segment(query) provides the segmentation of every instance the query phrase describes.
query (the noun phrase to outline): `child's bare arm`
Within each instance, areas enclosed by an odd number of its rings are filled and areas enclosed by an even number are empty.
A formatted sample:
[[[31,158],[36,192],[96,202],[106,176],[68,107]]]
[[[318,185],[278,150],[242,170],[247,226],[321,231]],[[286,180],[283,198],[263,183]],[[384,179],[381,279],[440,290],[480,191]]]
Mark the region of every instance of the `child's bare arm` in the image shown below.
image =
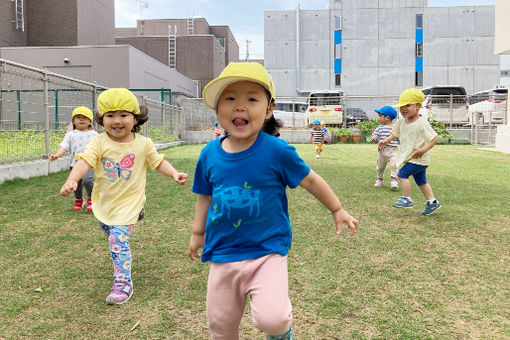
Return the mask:
[[[421,158],[423,154],[424,154],[428,151],[437,143],[437,139],[438,137],[436,136],[430,141],[426,143],[421,147],[420,148],[416,148],[414,154],[413,153],[413,158]]]
[[[188,176],[188,174],[180,172],[177,171],[168,161],[164,160],[163,159],[161,163],[160,164],[156,169],[158,172],[168,177],[173,178],[175,182],[181,185],[184,185]]]
[[[53,161],[57,159],[63,155],[65,154],[66,150],[62,147],[60,147],[56,153],[49,156],[50,161]]]
[[[212,196],[202,195],[198,195],[193,223],[193,227],[192,234],[189,244],[188,251],[188,256],[193,260],[200,258],[199,249],[203,249],[205,240],[205,228],[208,210],[212,200]]]
[[[391,135],[385,139],[381,141],[379,141],[378,146],[380,148],[384,146],[390,142],[396,139],[397,139],[393,134],[389,134]]]
[[[336,228],[336,233],[340,234],[342,224],[345,223],[351,230],[351,236],[354,235],[358,226],[358,221],[354,218],[346,211],[343,209],[341,204],[331,188],[324,179],[312,170],[311,170],[309,174],[303,179],[300,185],[314,196],[332,213],[335,220]]]
[[[80,159],[74,166],[66,181],[59,191],[62,196],[68,196],[72,191],[76,190],[78,181],[84,177],[86,173],[90,170],[90,166],[84,159]]]

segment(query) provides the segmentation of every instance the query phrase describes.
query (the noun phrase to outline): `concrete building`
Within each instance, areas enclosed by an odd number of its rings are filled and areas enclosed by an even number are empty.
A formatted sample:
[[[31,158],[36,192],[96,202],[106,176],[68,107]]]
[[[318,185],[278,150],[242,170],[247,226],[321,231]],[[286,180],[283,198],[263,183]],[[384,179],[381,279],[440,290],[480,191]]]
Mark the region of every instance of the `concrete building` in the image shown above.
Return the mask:
[[[13,0],[11,1],[1,1],[0,6],[0,46],[67,46],[90,45],[114,45],[115,20],[114,15],[114,0]]]
[[[507,20],[510,15],[510,3],[506,0],[496,0],[495,35],[495,45],[494,52],[503,55],[510,55],[510,22]],[[510,153],[510,107],[509,100],[507,100],[507,115],[506,120],[507,124],[498,126],[495,143],[496,145],[496,150],[506,153]]]
[[[440,84],[463,85],[468,93],[493,88],[500,83],[500,57],[494,54],[494,6],[428,7],[428,0],[329,0],[327,10],[302,10],[276,11],[266,11],[264,21],[264,64],[275,80],[277,96],[289,96],[302,95],[309,91],[342,88],[347,95],[384,96],[398,95],[403,89],[411,87],[420,88]]]
[[[190,18],[186,19],[169,19],[137,20],[137,28],[116,28],[115,44],[129,44],[190,78],[199,82],[200,93],[204,86],[219,74],[230,61],[239,61],[239,47],[229,27],[225,26],[210,26],[204,18]]]
[[[174,92],[194,97],[198,94],[197,83],[131,46],[127,45],[114,45],[112,46],[85,46],[63,47],[16,47],[0,48],[0,58],[11,60],[23,64],[45,69],[60,74],[89,82],[94,82],[101,86],[112,87],[121,87],[143,89],[156,89],[161,88],[170,89]],[[156,93],[146,94],[157,101],[161,97]]]

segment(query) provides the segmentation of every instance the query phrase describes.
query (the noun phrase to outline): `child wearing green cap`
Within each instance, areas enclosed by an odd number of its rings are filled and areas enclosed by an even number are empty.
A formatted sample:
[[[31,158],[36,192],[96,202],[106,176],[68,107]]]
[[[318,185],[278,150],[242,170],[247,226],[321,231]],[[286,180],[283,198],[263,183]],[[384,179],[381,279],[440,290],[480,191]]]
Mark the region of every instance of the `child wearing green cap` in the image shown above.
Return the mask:
[[[398,138],[400,142],[398,153],[397,165],[400,169],[397,175],[400,181],[402,189],[402,195],[397,201],[393,203],[393,207],[404,208],[412,208],[413,204],[411,197],[411,183],[408,177],[413,176],[416,183],[422,192],[426,200],[426,205],[422,212],[423,215],[429,215],[433,213],[441,207],[439,201],[435,198],[431,187],[426,178],[426,171],[430,163],[430,156],[428,152],[437,142],[437,134],[426,119],[418,114],[424,99],[423,91],[413,88],[403,91],[399,98],[399,102],[393,107],[398,107],[403,118],[398,120],[394,125],[390,136],[379,142],[378,146],[382,148],[390,142]]]
[[[278,125],[273,116],[275,94],[272,80],[262,65],[255,62],[229,63],[221,74],[204,88],[203,95],[204,104],[215,111],[219,122],[229,135],[210,142],[203,148],[197,162],[192,191],[198,195],[191,237],[187,255],[193,260],[200,258],[202,262],[211,262],[207,290],[207,315],[213,339],[239,339],[239,327],[249,295],[253,325],[268,335],[266,339],[295,339],[292,330],[292,308],[288,291],[287,255],[291,245],[292,230],[290,226],[286,188],[304,187],[330,210],[334,218],[337,235],[344,222],[350,229],[353,236],[358,226],[358,221],[342,208],[340,202],[327,183],[300,158],[293,146],[274,136],[274,127]]]
[[[130,234],[136,222],[144,216],[146,176],[147,165],[164,175],[173,179],[177,184],[184,185],[188,174],[179,172],[158,152],[150,139],[136,133],[148,118],[148,109],[144,106],[139,106],[136,96],[126,88],[112,88],[101,93],[97,98],[99,111],[95,117],[96,122],[104,127],[105,131],[91,139],[84,152],[77,155],[78,161],[60,191],[61,195],[66,196],[77,187],[78,181],[91,169],[95,170],[96,184],[92,193],[92,209],[102,231],[108,236],[110,252],[114,267],[113,284],[110,294],[106,298],[106,303],[111,305],[124,303],[132,296],[133,286],[131,274],[132,256],[129,244]]]

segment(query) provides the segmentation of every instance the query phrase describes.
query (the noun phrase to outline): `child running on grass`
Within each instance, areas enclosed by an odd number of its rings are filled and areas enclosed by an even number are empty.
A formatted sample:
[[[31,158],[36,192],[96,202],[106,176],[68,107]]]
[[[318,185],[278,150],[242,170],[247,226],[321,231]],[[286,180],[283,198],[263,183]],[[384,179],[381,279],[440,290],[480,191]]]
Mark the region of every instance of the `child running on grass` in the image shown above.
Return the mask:
[[[402,92],[399,98],[399,102],[394,106],[400,108],[400,112],[403,118],[398,120],[395,124],[389,137],[379,142],[378,145],[381,148],[398,137],[400,141],[397,164],[398,167],[402,166],[397,174],[402,187],[402,196],[392,205],[399,208],[410,208],[414,205],[411,196],[411,183],[409,178],[412,174],[416,183],[419,187],[426,199],[426,204],[422,214],[429,215],[441,207],[439,201],[435,198],[431,187],[426,178],[426,171],[430,163],[430,156],[427,152],[437,143],[437,133],[430,125],[427,119],[419,115],[419,110],[424,99],[424,95],[422,91],[414,88],[410,88]]]
[[[275,94],[272,80],[262,65],[255,62],[235,62],[227,65],[221,74],[204,88],[203,99],[205,104],[216,111],[218,121],[227,130],[229,135],[208,143],[202,151],[197,162],[192,192],[198,194],[188,254],[192,260],[200,258],[202,262],[211,261],[207,292],[207,316],[213,339],[238,339],[240,323],[248,296],[250,300],[252,320],[255,327],[266,333],[268,339],[295,339],[291,329],[292,319],[292,308],[288,291],[287,254],[290,247],[292,234],[287,206],[286,187],[294,188],[299,185],[306,189],[332,212],[338,235],[344,222],[348,225],[353,236],[358,226],[358,221],[345,211],[329,185],[300,158],[293,146],[265,132],[272,130]]]
[[[93,129],[92,124],[93,114],[91,110],[86,107],[82,106],[75,108],[72,112],[72,124],[73,130],[67,132],[59,146],[58,150],[55,154],[51,154],[49,158],[51,162],[56,160],[67,152],[69,152],[71,156],[70,170],[72,170],[77,161],[76,154],[83,152],[86,146],[92,137],[96,136],[97,132]],[[90,169],[77,184],[76,190],[74,190],[75,202],[72,210],[82,210],[84,205],[83,192],[83,187],[85,187],[88,196],[86,207],[87,211],[92,211],[92,203],[91,199],[92,195],[92,191],[94,184],[94,172]]]
[[[91,168],[95,170],[96,182],[92,195],[93,212],[103,232],[108,235],[109,247],[114,267],[113,277],[114,281],[111,292],[106,298],[106,304],[122,304],[132,296],[133,286],[131,274],[132,258],[129,242],[129,236],[137,220],[142,219],[144,215],[146,176],[147,165],[181,185],[186,184],[187,174],[179,172],[157,152],[153,143],[150,139],[136,133],[148,118],[148,109],[144,106],[140,107],[135,94],[124,88],[112,88],[101,93],[98,97],[98,112],[94,118],[98,124],[104,127],[105,131],[92,139],[84,152],[77,155],[78,161],[60,191],[61,195],[66,196],[77,187],[77,183]]]
[[[398,140],[393,140],[383,147],[378,149],[378,157],[376,171],[377,169],[377,179],[374,185],[377,188],[381,186],[383,182],[384,172],[387,164],[390,163],[391,177],[391,189],[398,189],[397,174],[398,170],[397,165],[398,149],[397,151]],[[380,141],[385,139],[390,136],[393,126],[393,121],[397,116],[397,112],[392,106],[386,106],[374,111],[378,113],[380,125],[374,130],[371,136],[371,141]]]
[[[319,159],[323,150],[325,141],[325,131],[321,128],[321,123],[318,119],[313,122],[313,127],[311,131],[310,130],[310,135],[308,141],[312,141],[315,146],[316,154],[316,158]]]

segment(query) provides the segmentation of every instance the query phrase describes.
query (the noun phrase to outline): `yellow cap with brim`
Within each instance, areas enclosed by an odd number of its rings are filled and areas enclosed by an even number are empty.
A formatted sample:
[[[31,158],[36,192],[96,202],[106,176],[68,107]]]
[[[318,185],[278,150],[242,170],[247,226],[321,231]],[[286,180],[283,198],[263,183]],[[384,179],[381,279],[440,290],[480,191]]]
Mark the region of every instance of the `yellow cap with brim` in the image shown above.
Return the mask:
[[[125,88],[112,88],[103,92],[99,95],[97,100],[98,108],[100,116],[102,116],[107,112],[120,111],[124,111],[129,112],[135,114],[140,114],[140,109],[138,101],[136,97],[132,92]]]
[[[76,116],[77,115],[82,115],[86,117],[92,122],[93,120],[93,112],[89,109],[87,107],[82,106],[75,108],[72,112],[72,117]]]
[[[422,104],[425,98],[424,93],[421,91],[415,88],[411,88],[404,90],[400,95],[398,104],[394,105],[391,106],[395,107],[401,107],[410,104]]]
[[[214,79],[205,86],[202,96],[205,105],[214,110],[216,109],[216,105],[220,95],[227,86],[236,82],[243,81],[252,81],[259,84],[269,91],[272,100],[275,98],[275,93],[273,81],[267,71],[260,63],[254,62],[230,62],[225,68],[218,77]]]

